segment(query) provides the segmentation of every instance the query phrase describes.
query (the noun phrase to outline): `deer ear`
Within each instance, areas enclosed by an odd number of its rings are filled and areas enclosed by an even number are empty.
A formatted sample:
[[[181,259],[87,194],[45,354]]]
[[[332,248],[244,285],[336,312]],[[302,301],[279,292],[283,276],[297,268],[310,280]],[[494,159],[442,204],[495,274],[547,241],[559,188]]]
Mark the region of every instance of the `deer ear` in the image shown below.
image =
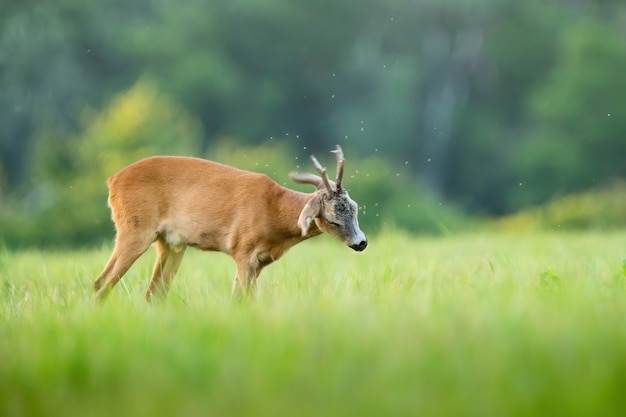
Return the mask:
[[[307,235],[311,223],[313,219],[321,213],[322,208],[320,195],[315,195],[304,207],[301,212],[297,223],[301,230],[303,237]]]

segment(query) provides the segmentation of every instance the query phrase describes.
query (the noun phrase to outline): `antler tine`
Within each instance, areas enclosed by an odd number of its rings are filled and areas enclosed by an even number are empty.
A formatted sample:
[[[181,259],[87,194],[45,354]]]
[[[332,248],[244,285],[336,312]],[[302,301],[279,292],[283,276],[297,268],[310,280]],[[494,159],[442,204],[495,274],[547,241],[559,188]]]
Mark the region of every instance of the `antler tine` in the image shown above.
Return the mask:
[[[317,169],[328,192],[329,196],[333,196],[333,191],[329,181],[326,173],[326,169],[321,165],[314,155],[311,155],[311,159],[316,169]]]
[[[342,186],[341,188],[344,166],[345,161],[343,152],[341,147],[337,143],[336,150],[330,151],[336,154],[337,158],[337,175],[335,180],[337,188],[337,193],[341,192]]]

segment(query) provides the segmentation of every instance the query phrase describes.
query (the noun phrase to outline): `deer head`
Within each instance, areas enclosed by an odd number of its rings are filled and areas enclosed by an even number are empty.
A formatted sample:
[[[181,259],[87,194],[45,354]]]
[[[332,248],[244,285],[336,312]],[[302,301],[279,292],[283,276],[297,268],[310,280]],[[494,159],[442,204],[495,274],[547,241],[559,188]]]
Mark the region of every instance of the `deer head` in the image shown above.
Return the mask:
[[[313,196],[302,210],[298,220],[298,225],[302,231],[302,236],[306,236],[309,230],[311,222],[315,221],[316,226],[322,231],[332,235],[356,251],[361,251],[365,249],[368,243],[364,234],[359,228],[358,219],[358,206],[355,201],[351,199],[347,192],[342,186],[342,181],[344,162],[344,155],[340,146],[336,144],[336,148],[333,152],[337,157],[337,175],[335,181],[329,180],[325,169],[312,154],[311,159],[320,176],[307,173],[291,173],[289,177],[296,182],[315,186],[316,190]]]

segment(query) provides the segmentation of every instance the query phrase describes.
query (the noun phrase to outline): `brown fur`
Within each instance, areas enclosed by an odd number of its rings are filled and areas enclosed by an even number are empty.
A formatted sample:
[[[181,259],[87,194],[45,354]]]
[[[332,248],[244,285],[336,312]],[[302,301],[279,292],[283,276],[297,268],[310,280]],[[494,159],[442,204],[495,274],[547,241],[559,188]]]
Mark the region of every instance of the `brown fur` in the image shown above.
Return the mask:
[[[237,265],[237,274],[233,284],[233,293],[238,296],[247,294],[256,287],[257,277],[263,268],[279,258],[292,246],[308,238],[319,235],[326,226],[320,218],[325,190],[320,188],[310,195],[282,187],[265,175],[242,170],[198,158],[159,156],[141,160],[123,169],[108,180],[110,209],[117,231],[114,250],[104,269],[93,285],[97,299],[103,299],[136,260],[154,243],[157,251],[157,259],[146,296],[149,301],[153,295],[164,299],[188,245],[205,251],[219,251],[229,254]],[[316,221],[307,220],[306,229],[299,223],[300,216],[306,212]],[[317,185],[319,182],[301,181]]]

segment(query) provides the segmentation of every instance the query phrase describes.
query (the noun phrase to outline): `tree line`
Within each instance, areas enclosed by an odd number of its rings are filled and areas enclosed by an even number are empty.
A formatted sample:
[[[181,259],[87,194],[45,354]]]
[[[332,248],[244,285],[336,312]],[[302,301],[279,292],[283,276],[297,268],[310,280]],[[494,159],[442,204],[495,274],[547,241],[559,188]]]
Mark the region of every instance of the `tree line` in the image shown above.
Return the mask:
[[[372,205],[393,201],[398,207],[388,210],[389,221],[417,230],[432,228],[433,222],[416,214],[419,199],[463,213],[501,215],[544,202],[556,196],[600,186],[626,176],[626,96],[626,5],[619,1],[603,0],[444,0],[334,1],[236,0],[131,0],[106,2],[11,0],[0,6],[0,220],[16,240],[39,242],[47,232],[34,218],[47,225],[57,217],[71,217],[57,234],[67,241],[96,242],[109,232],[105,209],[90,210],[93,199],[102,197],[104,180],[132,158],[159,152],[215,157],[230,148],[229,158],[235,164],[252,155],[265,153],[262,143],[291,161],[280,166],[288,170],[309,153],[325,153],[339,143],[369,174],[358,178],[369,187],[385,186],[399,195],[389,197],[368,188]]]

